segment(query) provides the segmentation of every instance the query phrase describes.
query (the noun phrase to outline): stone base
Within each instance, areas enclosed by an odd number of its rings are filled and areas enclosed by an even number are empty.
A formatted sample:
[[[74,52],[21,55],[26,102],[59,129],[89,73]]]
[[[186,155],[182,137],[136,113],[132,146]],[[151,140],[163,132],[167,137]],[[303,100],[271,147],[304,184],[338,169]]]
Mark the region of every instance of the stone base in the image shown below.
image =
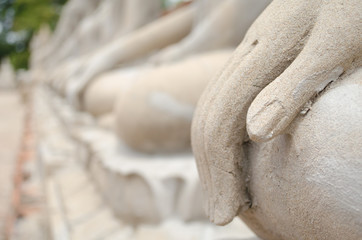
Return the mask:
[[[129,149],[111,132],[96,125],[94,120],[86,114],[73,111],[64,101],[49,89],[41,87],[35,91],[35,105],[40,138],[39,153],[47,173],[46,183],[50,208],[50,217],[53,228],[53,237],[62,236],[66,239],[94,239],[90,236],[102,236],[102,239],[158,239],[182,240],[193,239],[227,239],[241,237],[253,237],[254,235],[239,219],[225,227],[216,227],[208,222],[202,210],[202,196],[195,163],[191,154],[168,156],[155,155],[151,156],[134,152]]]

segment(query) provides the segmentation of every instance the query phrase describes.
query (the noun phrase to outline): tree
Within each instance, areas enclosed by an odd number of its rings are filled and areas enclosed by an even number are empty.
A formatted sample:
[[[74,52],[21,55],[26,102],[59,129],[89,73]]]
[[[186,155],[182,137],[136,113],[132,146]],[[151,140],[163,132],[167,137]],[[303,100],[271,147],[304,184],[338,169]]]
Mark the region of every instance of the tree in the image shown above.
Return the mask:
[[[9,57],[15,69],[28,68],[28,60],[30,55],[29,48],[29,43],[32,36],[43,24],[49,24],[53,30],[59,17],[61,7],[67,0],[0,0],[0,60],[6,57]]]

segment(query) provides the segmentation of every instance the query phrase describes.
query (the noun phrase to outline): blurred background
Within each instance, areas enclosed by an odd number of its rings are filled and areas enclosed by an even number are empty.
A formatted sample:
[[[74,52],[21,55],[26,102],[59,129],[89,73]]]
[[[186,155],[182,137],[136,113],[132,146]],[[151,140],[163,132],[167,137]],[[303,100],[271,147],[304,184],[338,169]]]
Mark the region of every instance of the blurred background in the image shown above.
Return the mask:
[[[35,32],[39,30],[40,26],[46,25],[54,31],[62,6],[65,4],[66,0],[2,0],[0,3],[0,61],[8,57],[10,59],[12,66],[16,69],[27,69],[29,65],[28,63],[30,54],[29,47],[30,40]]]
[[[223,228],[210,223],[204,211],[204,198],[191,146],[191,122],[197,102],[206,85],[225,64],[253,21],[271,0],[82,0],[0,0],[0,232],[0,240],[194,240],[254,239],[255,235],[238,218]]]
[[[68,0],[0,0],[0,61],[8,57],[14,69],[28,69],[30,55],[29,44],[33,34],[37,32],[41,26],[47,26],[54,32],[62,7]],[[183,0],[162,0],[162,4],[165,10],[183,2]]]

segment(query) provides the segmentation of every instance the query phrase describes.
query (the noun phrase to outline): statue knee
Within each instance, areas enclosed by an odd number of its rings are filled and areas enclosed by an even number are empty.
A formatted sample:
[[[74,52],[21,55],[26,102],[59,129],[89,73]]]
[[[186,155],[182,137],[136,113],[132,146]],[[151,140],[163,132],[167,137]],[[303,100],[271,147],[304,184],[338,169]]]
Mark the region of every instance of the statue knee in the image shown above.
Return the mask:
[[[98,117],[112,112],[117,98],[122,96],[137,80],[137,74],[143,70],[139,68],[130,68],[128,69],[124,69],[108,72],[97,77],[92,81],[88,84],[81,95],[81,104],[85,111],[96,117]]]
[[[117,100],[116,107],[116,128],[119,136],[129,145],[135,149],[147,152],[175,152],[190,151],[190,136],[191,122],[196,104],[207,83],[212,77],[224,64],[231,54],[231,50],[215,51],[215,52],[196,55],[182,61],[145,70],[138,77],[137,81],[130,90]]]
[[[136,150],[150,153],[157,152],[181,152],[190,149],[190,132],[191,120],[193,112],[193,106],[180,101],[168,92],[153,87],[147,84],[136,84],[135,87],[117,100],[115,111],[116,121],[116,130],[120,138],[128,145]]]

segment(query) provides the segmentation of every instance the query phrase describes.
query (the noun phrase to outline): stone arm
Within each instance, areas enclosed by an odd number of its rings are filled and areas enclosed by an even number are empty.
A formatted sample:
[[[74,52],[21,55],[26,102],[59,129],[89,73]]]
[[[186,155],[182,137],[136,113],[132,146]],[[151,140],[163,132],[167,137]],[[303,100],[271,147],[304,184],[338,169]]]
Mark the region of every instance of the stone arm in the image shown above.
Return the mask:
[[[58,51],[61,46],[69,37],[74,31],[82,20],[97,8],[99,0],[89,0],[86,5],[83,0],[72,0],[64,6],[59,21],[52,37],[51,41],[44,52],[45,53],[41,56],[41,60],[48,60],[48,58]]]
[[[154,22],[121,38],[114,41],[97,52],[83,65],[80,76],[73,76],[73,78],[69,79],[67,93],[72,102],[77,105],[80,92],[88,82],[101,73],[113,69],[119,65],[138,59],[178,41],[187,35],[191,31],[193,15],[195,11],[194,7],[191,5],[178,10],[172,14],[165,16]]]
[[[162,5],[162,1],[158,0],[148,0],[146,5],[144,0],[128,0],[125,4],[125,8],[126,10],[122,18],[123,20],[122,27],[119,32],[121,36],[122,35],[129,33],[141,27],[150,22],[154,19],[160,17],[163,10]]]
[[[177,60],[188,55],[206,51],[236,46],[241,40],[250,26],[253,22],[271,1],[272,0],[227,0],[219,3],[214,8],[207,16],[196,24],[190,34],[180,42],[173,45],[162,50],[152,58],[152,62],[159,63]],[[201,3],[198,7],[204,7]]]
[[[247,133],[252,141],[266,141],[282,133],[308,102],[329,84],[340,76],[362,65],[362,43],[360,37],[362,33],[362,25],[361,16],[362,2],[358,0],[345,1],[341,0],[325,1],[321,0],[311,1],[294,0],[290,1],[274,0],[251,27],[243,41],[218,77],[209,84],[200,100],[193,120],[192,133],[192,144],[200,175],[208,200],[207,208],[210,219],[217,224],[226,224],[242,211],[250,207],[252,199],[248,191],[248,161],[245,157]]]
[[[78,57],[83,54],[92,49],[104,39],[101,33],[101,29],[105,27],[103,26],[104,22],[104,18],[99,17],[100,14],[95,14],[88,17],[82,21],[74,32],[69,38],[59,49],[48,62],[48,68],[51,68],[67,60],[72,57]],[[99,13],[100,11],[96,12]]]
[[[162,8],[160,0],[150,0],[146,3],[142,0],[110,0],[103,3],[99,10],[92,16],[84,20],[75,33],[63,47],[52,62],[58,63],[65,60],[67,58],[82,55],[92,50],[97,46],[102,46],[110,42],[116,38],[119,38],[157,19],[161,14]]]
[[[54,46],[57,46],[62,42],[75,30],[78,25],[78,23],[82,21],[83,18],[87,15],[88,11],[86,11],[87,5],[87,4],[82,3],[82,1],[78,1],[74,0],[69,2],[69,3],[65,5],[58,23],[53,36],[52,38]]]

